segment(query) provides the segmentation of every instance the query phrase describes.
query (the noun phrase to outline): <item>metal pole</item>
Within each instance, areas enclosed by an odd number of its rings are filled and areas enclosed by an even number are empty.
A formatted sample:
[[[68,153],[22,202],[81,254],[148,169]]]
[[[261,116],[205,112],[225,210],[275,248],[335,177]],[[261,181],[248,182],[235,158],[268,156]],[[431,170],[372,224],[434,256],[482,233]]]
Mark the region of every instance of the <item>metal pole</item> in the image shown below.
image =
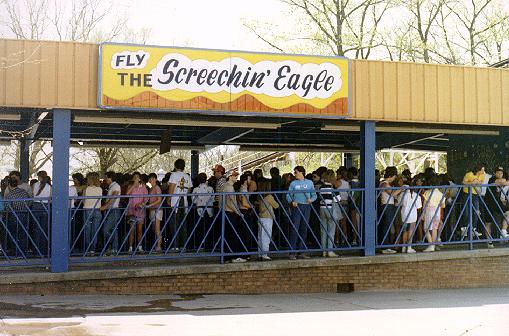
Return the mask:
[[[472,232],[473,230],[473,199],[472,186],[468,186],[469,192],[469,238],[469,249],[472,250],[473,248]]]
[[[67,272],[69,260],[69,159],[70,135],[71,111],[57,109],[53,111],[53,171],[52,175],[53,179],[52,192],[51,241],[51,272]]]
[[[225,207],[226,203],[224,194],[222,194],[221,197],[221,209],[220,207],[221,215],[221,254],[220,261],[222,265],[224,262],[224,252],[225,232],[225,215],[226,217],[225,211]]]
[[[30,150],[29,146],[30,140],[25,139],[21,139],[20,142],[20,149],[19,156],[20,170],[22,181],[23,182],[27,182],[27,184],[30,180],[29,167],[30,154]]]
[[[194,150],[192,151],[191,152],[191,178],[194,179],[196,178],[199,172],[199,152]]]
[[[364,255],[369,256],[375,255],[376,243],[376,201],[375,178],[375,161],[376,149],[375,145],[376,139],[375,121],[363,121],[361,124],[361,132],[360,136],[361,140],[361,164],[361,184],[364,189],[364,214],[363,218],[364,228],[363,232],[364,244]]]

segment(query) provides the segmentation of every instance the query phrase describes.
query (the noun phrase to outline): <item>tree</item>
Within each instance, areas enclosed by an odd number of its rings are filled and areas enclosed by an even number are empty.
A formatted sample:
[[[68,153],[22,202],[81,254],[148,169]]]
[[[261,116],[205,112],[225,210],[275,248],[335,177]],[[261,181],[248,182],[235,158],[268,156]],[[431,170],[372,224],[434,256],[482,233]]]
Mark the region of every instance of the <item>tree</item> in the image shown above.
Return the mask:
[[[348,56],[367,59],[377,47],[382,46],[379,30],[390,9],[396,5],[396,0],[280,0],[288,5],[292,13],[300,15],[298,22],[300,29],[296,29],[299,35],[293,34],[288,34],[288,38],[284,39],[280,36],[276,39],[265,33],[262,25],[246,22],[244,25],[270,46],[282,52],[294,48],[291,43],[298,42],[300,46],[300,52],[310,50],[314,53],[342,56]],[[301,27],[309,27],[307,30]],[[270,32],[269,28],[264,30]]]
[[[146,43],[150,34],[150,29],[144,28],[138,31],[126,28],[127,16],[114,10],[114,5],[113,1],[93,0],[73,0],[69,1],[57,0],[52,1],[46,0],[5,0],[0,2],[1,13],[4,13],[0,25],[18,39],[52,39],[87,42],[121,40],[137,43]],[[34,141],[30,147],[30,173],[38,171],[46,162],[51,161],[52,153],[49,147],[49,143],[45,141]],[[118,161],[117,155],[122,154],[122,149],[117,148],[113,149],[98,148],[93,151],[99,159],[99,170],[104,172]],[[138,156],[138,160],[129,161],[134,166],[142,166],[156,154]],[[20,145],[17,141],[17,147],[11,154],[14,158],[15,164],[19,169],[19,159]],[[20,66],[25,60],[15,65]],[[31,123],[29,127],[35,125]]]

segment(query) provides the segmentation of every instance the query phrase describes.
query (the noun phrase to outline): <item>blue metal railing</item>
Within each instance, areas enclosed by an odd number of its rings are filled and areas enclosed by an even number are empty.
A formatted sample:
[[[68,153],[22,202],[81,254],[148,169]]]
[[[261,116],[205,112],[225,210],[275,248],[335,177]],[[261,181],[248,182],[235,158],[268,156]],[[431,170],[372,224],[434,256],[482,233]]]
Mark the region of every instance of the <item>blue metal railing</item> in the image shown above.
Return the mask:
[[[380,201],[377,205],[377,248],[388,249],[404,248],[420,246],[435,246],[459,244],[467,244],[471,250],[476,243],[487,243],[492,247],[493,242],[503,242],[509,240],[506,233],[509,216],[509,209],[507,189],[499,185],[492,184],[479,186],[465,185],[457,185],[426,187],[377,188],[377,197]],[[409,209],[417,214],[414,222],[410,223],[408,219],[411,215]],[[404,202],[409,198],[413,200],[410,204]],[[408,237],[405,241],[402,236]],[[430,247],[427,251],[435,249]]]
[[[265,192],[127,196],[75,197],[69,200],[69,251],[68,256],[71,264],[152,259],[183,259],[196,258],[224,262],[235,258],[281,256],[312,253],[317,255],[350,251],[366,251],[364,234],[367,228],[376,226],[376,249],[410,250],[448,245],[462,245],[471,249],[480,243],[489,244],[508,241],[507,227],[509,223],[509,188],[497,185],[469,186],[454,185],[429,187],[378,188],[375,192],[378,202],[376,208],[377,218],[366,222],[364,203],[365,189],[354,189],[325,191],[315,191],[318,199],[312,204],[293,207],[287,196],[301,191],[285,191]],[[0,266],[49,265],[51,254],[51,199],[31,199],[2,200],[3,209],[0,213]],[[119,201],[119,208],[105,208],[105,203],[113,199]],[[332,197],[336,201],[329,207],[321,207],[320,203]],[[152,209],[147,206],[149,198],[161,200]],[[131,199],[142,199],[139,208],[133,209]],[[173,197],[179,198],[177,202],[168,202]],[[335,196],[341,196],[339,203]]]
[[[49,198],[32,198],[14,199],[4,198],[2,201],[3,209],[0,213],[0,266],[49,265],[49,252],[51,207]]]
[[[72,199],[73,207],[70,211],[71,235],[70,239],[71,263],[141,259],[167,259],[219,257],[222,262],[233,257],[262,256],[269,254],[280,254],[314,252],[327,252],[362,249],[362,189],[333,190],[332,195],[349,195],[340,203],[336,202],[330,207],[319,207],[324,198],[321,192],[317,191],[317,201],[313,204],[293,208],[286,199],[286,195],[301,192],[295,191],[201,194],[149,195],[145,198],[160,198],[161,202],[156,208],[148,209],[145,201],[140,210],[141,218],[132,219],[129,201],[140,196],[106,196],[99,199],[95,197],[76,197]],[[95,200],[94,209],[109,199],[120,199],[120,206],[115,209],[108,208],[101,212],[82,208],[86,198]],[[174,196],[180,200],[171,207],[167,201]],[[199,207],[196,202],[197,198],[205,199]],[[245,206],[239,205],[243,197]],[[296,217],[300,219],[300,223],[295,222]],[[268,198],[270,194],[272,203]]]

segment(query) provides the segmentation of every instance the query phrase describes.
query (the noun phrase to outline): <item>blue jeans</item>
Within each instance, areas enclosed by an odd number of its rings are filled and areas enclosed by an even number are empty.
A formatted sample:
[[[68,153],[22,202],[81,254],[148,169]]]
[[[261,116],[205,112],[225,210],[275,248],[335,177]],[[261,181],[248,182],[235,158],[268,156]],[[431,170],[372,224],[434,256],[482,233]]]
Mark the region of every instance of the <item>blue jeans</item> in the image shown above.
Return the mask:
[[[391,229],[395,224],[396,218],[397,207],[391,204],[386,205],[382,205],[383,216],[378,227],[377,233],[378,237],[377,238],[378,244],[382,245],[387,245],[391,244],[391,232],[390,234]]]
[[[291,216],[290,231],[290,244],[292,250],[302,250],[306,249],[306,244],[309,221],[310,214],[311,210],[311,204],[298,204],[298,207],[291,207],[291,211],[290,218]]]
[[[95,252],[97,241],[97,232],[99,228],[101,221],[102,217],[101,213],[99,209],[86,209],[84,212],[84,229],[85,241],[84,252]]]
[[[47,203],[35,202],[32,205],[32,211],[33,215],[32,228],[34,244],[38,247],[32,251],[37,254],[37,249],[40,251],[41,256],[47,256],[48,252],[49,239],[48,224],[48,214],[50,210],[49,207],[51,206]]]
[[[113,250],[118,251],[118,227],[121,215],[122,215],[122,209],[113,208],[105,211],[105,218],[102,230],[104,237],[104,242],[105,248],[110,242]]]

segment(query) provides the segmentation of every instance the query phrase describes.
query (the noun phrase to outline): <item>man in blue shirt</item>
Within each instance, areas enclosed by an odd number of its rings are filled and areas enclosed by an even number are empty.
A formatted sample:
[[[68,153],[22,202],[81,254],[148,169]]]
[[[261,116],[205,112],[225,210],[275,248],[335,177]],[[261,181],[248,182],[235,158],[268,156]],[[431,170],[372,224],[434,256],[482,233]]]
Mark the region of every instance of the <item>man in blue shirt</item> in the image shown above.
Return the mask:
[[[317,198],[314,187],[313,182],[304,178],[305,174],[305,169],[301,166],[296,166],[294,169],[296,180],[292,181],[289,187],[289,192],[287,195],[287,200],[291,205],[291,215],[290,244],[292,250],[301,250],[306,249],[306,243],[311,207],[311,205]],[[310,257],[305,254],[299,254],[299,258],[307,259]],[[289,257],[292,261],[296,259],[296,255],[292,253]]]

